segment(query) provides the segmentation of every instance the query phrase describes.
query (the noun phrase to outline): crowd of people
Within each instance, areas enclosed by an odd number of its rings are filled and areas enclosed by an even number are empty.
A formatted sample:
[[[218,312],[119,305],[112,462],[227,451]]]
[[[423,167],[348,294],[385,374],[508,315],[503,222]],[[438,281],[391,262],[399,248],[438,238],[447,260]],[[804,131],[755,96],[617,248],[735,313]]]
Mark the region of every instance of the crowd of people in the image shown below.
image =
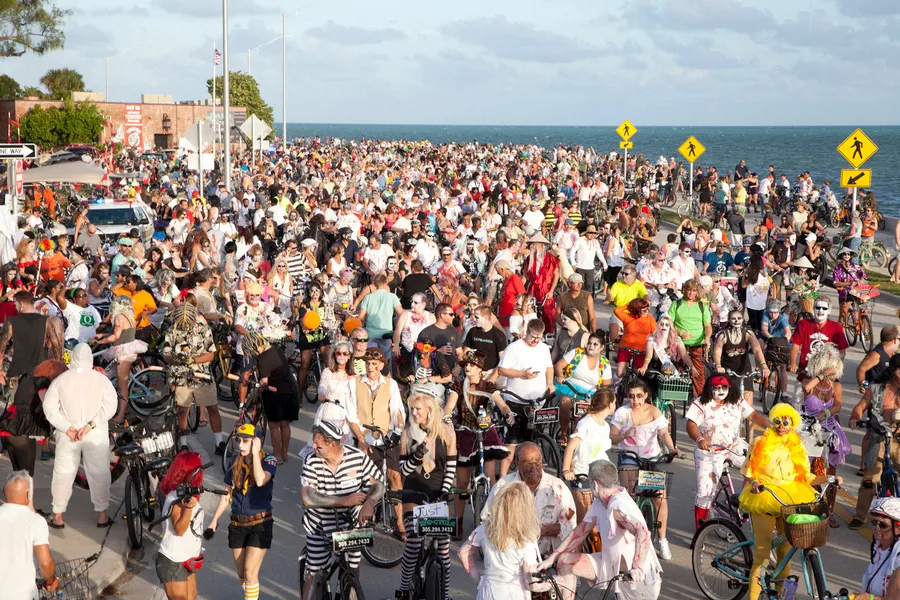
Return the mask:
[[[479,527],[466,532],[462,497],[454,501],[462,564],[478,582],[478,597],[527,598],[532,585],[521,565],[542,569],[556,563],[564,590],[575,590],[575,577],[605,583],[624,570],[631,581],[617,584],[620,598],[657,598],[670,550],[666,493],[654,499],[658,523],[647,525],[632,496],[640,460],[681,453],[656,400],[667,377],[689,382],[687,424],[696,470],[695,523],[707,520],[724,459],[749,451],[740,506],[752,515],[757,541],[752,573],[762,570],[779,514],[759,486],[796,483],[795,501],[808,500],[852,453],[841,423],[845,317],[867,291],[866,273],[856,262],[865,216],[850,219],[836,265],[821,269],[826,231],[809,206],[834,200],[828,183],[816,187],[806,172],[794,187],[750,172],[742,161],[731,174],[699,168],[695,182],[704,222],[685,218],[659,243],[660,203],[671,194],[688,192],[686,167],[672,160],[597,154],[593,149],[306,139],[260,158],[237,154],[232,182],[208,173],[203,190],[181,156],[121,155],[109,167],[141,173],[98,202],[141,204],[154,217],[153,232],[135,228],[112,237],[90,219],[92,200],[76,207],[71,224],[54,220],[65,198],[36,185],[1,278],[0,382],[12,390],[0,438],[14,470],[5,490],[10,504],[35,507],[30,483],[41,439],[55,440],[50,528],[62,528],[75,470],[83,462],[99,526],[109,526],[108,426],[129,416],[128,375],[149,351],[164,359],[183,431],[192,405],[200,408],[200,426],[210,426],[217,456],[227,452],[212,367],[219,338],[229,341],[240,368],[239,404],[246,402],[252,379],[258,383],[270,433],[270,452],[251,424],[240,427],[224,495],[207,525],[195,495],[181,496],[180,488],[202,485],[198,454],[181,451],[158,487],[164,511],[172,508],[155,564],[169,598],[196,598],[201,541],[230,509],[227,539],[244,599],[259,598],[261,564],[273,540],[273,494],[276,469],[291,458],[291,424],[298,421],[304,395],[318,402],[309,444],[300,452],[307,596],[331,558],[329,535],[347,518],[366,521],[387,489],[404,495],[394,517],[404,547],[397,599],[406,600],[422,543],[411,516],[415,507],[470,487],[472,470],[481,455],[492,488]],[[897,327],[889,325],[855,374],[864,400],[854,409],[851,426],[868,410],[892,425],[900,374]],[[855,529],[873,513],[900,527],[900,509],[874,496],[882,429],[870,418]],[[536,405],[560,408],[555,440],[563,464],[551,474],[544,447],[534,442],[529,419]],[[756,379],[778,371],[786,402],[766,413],[755,397]],[[831,433],[824,455],[809,457],[799,441],[806,418]],[[43,524],[28,530],[49,587],[54,583]],[[863,582],[877,597],[900,585],[881,567]],[[445,600],[449,591],[450,539],[440,538],[435,546],[446,573]],[[601,537],[603,552],[580,553],[593,529]],[[15,507],[0,515],[0,536],[13,531]],[[92,368],[97,355],[116,376],[116,386]],[[609,322],[600,322],[594,299],[613,307]],[[839,306],[820,287],[825,275],[833,279]],[[878,555],[895,552],[880,528]],[[760,212],[758,226],[747,228],[745,214]],[[33,587],[35,570],[15,568]],[[758,578],[751,577],[751,599],[760,594]],[[351,551],[348,564],[358,568],[361,554]],[[765,433],[756,436],[742,426],[748,421]]]

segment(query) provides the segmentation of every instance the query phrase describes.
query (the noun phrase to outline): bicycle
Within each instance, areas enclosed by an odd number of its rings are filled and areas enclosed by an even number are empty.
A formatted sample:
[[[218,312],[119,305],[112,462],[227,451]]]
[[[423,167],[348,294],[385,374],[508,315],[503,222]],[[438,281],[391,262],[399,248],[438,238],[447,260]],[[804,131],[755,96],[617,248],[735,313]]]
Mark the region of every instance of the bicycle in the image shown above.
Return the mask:
[[[159,416],[169,411],[173,404],[173,398],[168,380],[168,375],[164,367],[157,366],[148,366],[143,368],[133,369],[128,374],[128,393],[127,404],[134,412],[143,417],[152,416]],[[104,366],[104,373],[110,381],[116,390],[118,390],[118,377],[116,371],[117,359],[114,359]],[[104,353],[106,349],[92,353],[95,357]]]
[[[425,539],[418,557],[411,582],[410,598],[427,600],[441,600],[450,593],[444,589],[446,579],[443,565],[439,557],[436,541],[440,538],[448,538],[457,534],[458,520],[449,516],[449,500],[456,496],[456,492],[442,493],[438,502],[418,506],[414,508],[414,519],[417,532]],[[403,496],[418,495],[426,501],[430,500],[427,494],[410,490],[398,492],[387,493],[401,500]]]
[[[749,516],[740,511],[738,499],[739,493],[737,493],[731,475],[731,469],[735,467],[732,457],[727,457],[722,470],[719,476],[711,509],[722,519],[728,520],[740,528],[749,521]],[[742,459],[746,457],[746,450],[741,455],[727,446],[717,445],[710,445],[710,451],[724,451]]]
[[[210,323],[216,349],[214,358],[211,364],[211,372],[216,385],[218,401],[233,401],[239,409],[239,397],[238,382],[227,377],[232,374],[238,375],[238,356],[233,353],[232,345],[229,338],[233,329],[232,325],[220,321]]]
[[[373,531],[373,543],[362,548],[362,554],[370,564],[378,568],[391,568],[400,563],[404,549],[404,543],[401,536],[403,532],[397,525],[397,513],[402,514],[402,500],[398,500],[385,493],[375,507],[371,523]],[[383,441],[385,451],[397,446],[400,441],[400,434],[393,432],[386,435],[378,426],[363,425],[364,428],[380,436]],[[378,466],[384,480],[388,482],[387,469],[387,453],[384,452]]]
[[[332,540],[332,552],[329,564],[324,569],[317,572],[312,578],[311,584],[319,588],[317,593],[312,595],[313,599],[326,600],[364,600],[364,593],[358,577],[358,570],[351,567],[345,553],[369,547],[373,542],[373,529],[357,526],[350,515],[338,513],[335,509],[335,521],[340,523],[337,530],[328,533]],[[298,590],[302,599],[304,596],[307,551],[305,546],[298,557]],[[332,592],[332,579],[337,575],[337,584]]]
[[[770,367],[770,374],[766,377],[761,377],[758,385],[762,413],[768,414],[769,409],[783,400],[784,392],[783,387],[785,383],[783,368],[789,363],[789,346],[779,346],[772,343],[768,343],[765,352],[765,358]]]
[[[526,416],[528,420],[528,440],[538,445],[542,453],[543,459],[549,470],[558,477],[562,477],[562,461],[559,447],[553,436],[553,431],[559,421],[559,406],[541,408],[542,404],[549,399],[549,394],[535,400],[528,400],[508,390],[499,390],[500,394],[511,397],[519,404],[524,406]],[[505,434],[509,426],[504,426]],[[503,438],[508,437],[504,434]]]
[[[877,289],[879,285],[856,284],[849,291],[851,305],[843,324],[845,335],[849,345],[854,346],[858,338],[865,352],[871,351],[873,344],[873,330],[871,321],[869,301],[881,294]]]
[[[227,496],[228,492],[203,486],[195,486],[188,483],[182,483],[177,485],[175,492],[177,497],[170,504],[167,511],[156,520],[151,522],[148,526],[148,531],[152,531],[156,527],[170,518],[175,504],[187,498],[200,495],[204,493],[211,493],[216,495]],[[204,527],[202,519],[195,523],[196,518],[191,520],[190,525],[194,533],[199,536],[201,535],[208,540],[212,538],[215,533],[208,529],[197,531],[197,524],[200,528]],[[197,474],[204,470],[213,466],[214,462],[211,461],[200,466],[193,470],[186,480],[190,482],[196,478]],[[166,499],[160,499],[164,502]]]
[[[672,439],[673,445],[677,445],[678,421],[674,403],[676,400],[682,403],[682,409],[683,417],[686,417],[687,407],[691,400],[693,382],[689,377],[684,377],[677,373],[669,375],[653,370],[646,371],[657,376],[657,392],[653,399],[653,404],[667,419],[669,433]]]
[[[677,211],[678,216],[682,218],[686,217],[690,217],[691,219],[695,219],[699,217],[699,199],[694,193],[690,193],[687,198],[687,201],[678,206]]]
[[[236,436],[238,428],[245,424],[252,424],[255,429],[255,437],[261,438],[261,444],[265,443],[267,431],[267,421],[260,394],[262,386],[258,381],[248,382],[249,389],[246,402],[241,406],[232,431],[228,436],[222,458],[223,473],[228,471],[234,458],[238,452],[238,445]],[[238,375],[228,375],[229,379],[238,380]],[[267,386],[268,391],[277,392],[277,388]]]
[[[464,431],[474,434],[476,439],[475,446],[475,459],[472,464],[468,489],[460,491],[460,498],[467,495],[469,503],[472,507],[475,527],[481,524],[481,513],[485,505],[491,489],[491,482],[484,469],[484,450],[483,437],[485,432],[494,424],[491,415],[482,409],[477,416],[477,428],[471,428],[461,425],[455,425],[456,431]],[[473,395],[491,396],[485,392],[469,392]]]
[[[883,444],[884,448],[882,473],[879,481],[876,485],[876,495],[879,497],[900,497],[900,474],[897,473],[890,455],[890,448],[894,435],[894,430],[889,428],[885,428],[884,440]],[[857,423],[858,428],[866,429],[870,423],[870,419],[860,419]]]
[[[172,431],[165,431],[155,434],[146,427],[131,426],[132,433],[146,436],[137,438],[132,443],[119,447],[115,450],[115,455],[122,460],[128,473],[125,483],[125,516],[131,549],[141,548],[143,544],[143,521],[153,521],[156,508],[161,506],[157,493],[158,483],[169,468],[175,453],[175,443]]]
[[[749,574],[753,564],[752,551],[754,543],[752,537],[748,539],[737,525],[727,519],[712,519],[703,523],[695,534],[691,544],[693,574],[700,589],[710,600],[737,600],[745,595],[749,587]],[[784,558],[773,568],[763,570],[760,574],[764,597],[773,600],[779,596],[776,587],[787,580],[780,577],[798,551],[802,553],[803,576],[807,594],[818,600],[830,599],[824,568],[818,547],[826,544],[829,533],[827,507],[823,500],[829,487],[834,484],[834,478],[830,478],[828,483],[813,503],[800,505],[786,505],[769,487],[762,487],[759,493],[768,492],[782,505],[782,517],[792,514],[815,514],[823,520],[818,522],[793,525],[787,522],[785,536],[777,535],[773,537],[772,547],[776,548],[787,541],[793,546]],[[805,539],[811,530],[814,530],[813,539]],[[722,535],[722,529],[729,531],[727,536]]]
[[[888,252],[884,243],[875,241],[862,242],[859,248],[858,258],[860,265],[867,269],[870,268],[883,268],[887,266],[888,262]]]
[[[657,519],[657,510],[653,501],[663,499],[662,495],[667,491],[671,484],[673,473],[668,471],[656,471],[657,467],[663,463],[669,464],[677,456],[673,453],[667,453],[651,459],[646,459],[631,451],[625,450],[613,449],[612,452],[631,457],[638,463],[637,467],[629,466],[618,470],[623,471],[638,471],[638,476],[629,492],[634,499],[641,513],[650,532],[652,541],[656,542],[661,524]]]
[[[629,582],[633,580],[628,573],[620,573],[609,580],[602,583],[598,582],[590,586],[581,597],[583,599],[591,589],[602,585],[606,587],[603,595],[599,597],[599,600],[615,600],[616,596],[615,594],[616,582]],[[538,572],[531,573],[532,578],[536,581],[550,584],[551,588],[548,593],[550,600],[558,600],[564,597],[558,583],[553,575],[553,570],[547,570]]]

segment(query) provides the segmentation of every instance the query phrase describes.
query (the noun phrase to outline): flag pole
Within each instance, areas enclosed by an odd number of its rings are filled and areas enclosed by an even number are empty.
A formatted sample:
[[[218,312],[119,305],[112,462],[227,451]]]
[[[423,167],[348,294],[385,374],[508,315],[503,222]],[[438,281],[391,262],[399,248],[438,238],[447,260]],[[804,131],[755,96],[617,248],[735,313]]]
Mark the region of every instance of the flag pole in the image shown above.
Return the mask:
[[[216,62],[215,55],[216,49],[214,40],[213,44],[214,48],[213,75],[212,78],[212,104],[213,102],[212,111],[213,129],[215,134],[213,137],[213,160],[215,165],[217,133],[218,129],[217,124],[216,97]]]

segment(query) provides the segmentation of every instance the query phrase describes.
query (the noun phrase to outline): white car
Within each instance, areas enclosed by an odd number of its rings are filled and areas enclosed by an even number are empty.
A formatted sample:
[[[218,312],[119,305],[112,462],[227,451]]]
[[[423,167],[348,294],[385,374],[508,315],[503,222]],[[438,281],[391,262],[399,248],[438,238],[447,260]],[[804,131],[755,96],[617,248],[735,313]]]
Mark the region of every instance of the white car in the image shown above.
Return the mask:
[[[154,231],[154,216],[148,207],[142,203],[111,199],[93,200],[89,205],[87,217],[91,224],[95,225],[98,231],[104,237],[104,242],[113,243],[123,234],[128,234],[134,227],[138,230],[142,241],[147,245],[151,241]],[[74,235],[74,222],[70,222],[67,230],[70,235]]]

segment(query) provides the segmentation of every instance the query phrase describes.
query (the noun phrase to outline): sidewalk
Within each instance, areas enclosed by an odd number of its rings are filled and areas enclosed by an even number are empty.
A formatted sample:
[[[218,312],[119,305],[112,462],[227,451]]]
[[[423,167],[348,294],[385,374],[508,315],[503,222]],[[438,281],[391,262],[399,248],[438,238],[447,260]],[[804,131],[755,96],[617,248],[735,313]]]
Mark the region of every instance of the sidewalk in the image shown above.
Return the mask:
[[[126,526],[122,518],[123,509],[124,475],[111,488],[110,506],[108,512],[114,523],[110,528],[96,528],[97,517],[90,499],[90,492],[75,487],[65,516],[66,528],[62,530],[50,529],[50,547],[54,560],[58,563],[69,560],[95,558],[89,569],[91,584],[91,597],[96,597],[124,571],[126,556],[129,551]],[[53,459],[45,461],[38,461],[35,466],[35,481],[34,500],[35,508],[51,512],[51,495],[50,488],[52,477]],[[5,454],[0,459],[0,481],[4,481],[13,468]]]

